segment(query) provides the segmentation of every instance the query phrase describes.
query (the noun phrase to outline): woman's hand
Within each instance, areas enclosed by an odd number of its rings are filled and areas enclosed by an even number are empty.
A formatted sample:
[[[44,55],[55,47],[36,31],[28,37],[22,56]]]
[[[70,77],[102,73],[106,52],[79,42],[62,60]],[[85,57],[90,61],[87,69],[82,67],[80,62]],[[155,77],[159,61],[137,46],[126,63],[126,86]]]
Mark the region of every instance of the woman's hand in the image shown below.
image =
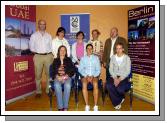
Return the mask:
[[[80,61],[78,60],[77,62],[79,66],[80,62]]]
[[[115,87],[117,87],[119,85],[120,81],[120,79],[116,78],[115,77],[114,82]]]
[[[103,66],[105,69],[106,67],[106,63],[104,61]]]
[[[58,81],[63,81],[62,77],[57,75],[56,78]]]
[[[93,76],[87,76],[87,81],[91,83],[93,82]]]

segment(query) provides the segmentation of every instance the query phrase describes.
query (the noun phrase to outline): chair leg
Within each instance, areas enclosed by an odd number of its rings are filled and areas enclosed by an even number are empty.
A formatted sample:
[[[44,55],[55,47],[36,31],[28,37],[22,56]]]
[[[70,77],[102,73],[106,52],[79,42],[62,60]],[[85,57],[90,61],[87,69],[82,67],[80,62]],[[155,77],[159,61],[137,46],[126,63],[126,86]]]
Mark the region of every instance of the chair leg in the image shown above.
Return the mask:
[[[50,111],[52,111],[52,95],[50,98]]]
[[[52,111],[52,92],[49,88],[49,93],[48,94],[50,102],[50,111]]]
[[[133,88],[131,88],[130,91],[130,111],[132,111],[132,107],[133,95]]]
[[[102,87],[101,93],[102,95],[102,103],[104,107],[105,97],[105,91],[103,90],[106,90]]]
[[[78,81],[76,81],[75,86],[75,100],[77,110],[78,108],[78,101],[79,99],[78,98],[79,94]]]
[[[103,106],[104,106],[106,94],[107,94],[106,85],[104,83],[104,86],[102,82],[102,100]]]

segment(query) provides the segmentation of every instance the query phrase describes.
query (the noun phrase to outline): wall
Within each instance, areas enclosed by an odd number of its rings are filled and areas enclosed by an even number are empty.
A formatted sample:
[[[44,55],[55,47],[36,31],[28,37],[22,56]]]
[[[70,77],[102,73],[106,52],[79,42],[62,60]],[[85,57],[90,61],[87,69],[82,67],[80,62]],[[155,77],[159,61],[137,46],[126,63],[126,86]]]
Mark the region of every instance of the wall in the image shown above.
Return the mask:
[[[117,5],[106,5],[108,6],[97,5],[99,6],[91,5],[84,6],[80,5],[74,5],[70,6],[60,5],[40,5],[36,6],[36,18],[37,22],[39,19],[45,19],[47,23],[47,30],[52,36],[54,39],[57,28],[60,26],[60,15],[63,14],[82,13],[90,13],[90,33],[91,31],[91,30],[97,28],[101,33],[99,39],[105,43],[105,41],[109,36],[111,27],[115,26],[117,27],[119,31],[119,35],[122,36],[127,39],[128,27],[128,10],[135,8],[140,7],[140,5]],[[103,67],[102,70],[102,74],[101,76],[104,81],[105,79],[105,72]],[[45,80],[45,76],[43,73],[43,80]]]

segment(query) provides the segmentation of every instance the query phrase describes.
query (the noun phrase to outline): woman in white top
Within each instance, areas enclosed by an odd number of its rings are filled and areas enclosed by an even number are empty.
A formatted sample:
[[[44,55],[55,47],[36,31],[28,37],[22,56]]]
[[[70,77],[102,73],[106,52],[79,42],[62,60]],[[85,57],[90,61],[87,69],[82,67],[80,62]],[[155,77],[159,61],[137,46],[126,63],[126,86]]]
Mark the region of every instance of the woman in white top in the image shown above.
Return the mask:
[[[86,55],[86,44],[83,40],[85,36],[83,32],[81,31],[79,31],[76,35],[76,40],[77,40],[72,46],[72,60],[75,66],[76,70],[75,78],[75,82],[77,82],[79,78],[79,76],[81,76],[79,72],[78,73],[78,68],[81,58]]]
[[[68,42],[64,37],[65,37],[65,32],[66,32],[64,28],[63,27],[59,27],[56,34],[56,38],[52,40],[52,52],[54,56],[54,58],[57,58],[58,48],[62,45],[64,45],[67,49],[67,56],[70,57],[70,46]]]
[[[93,30],[92,31],[92,40],[91,40],[87,43],[91,43],[93,46],[93,53],[98,56],[101,63],[102,63],[103,48],[103,44],[98,38],[100,34],[99,30],[95,29]]]
[[[85,55],[86,55],[86,42],[83,41],[83,40],[85,36],[83,32],[81,31],[79,31],[76,35],[76,41],[72,46],[72,60],[75,64],[79,64],[80,59]]]

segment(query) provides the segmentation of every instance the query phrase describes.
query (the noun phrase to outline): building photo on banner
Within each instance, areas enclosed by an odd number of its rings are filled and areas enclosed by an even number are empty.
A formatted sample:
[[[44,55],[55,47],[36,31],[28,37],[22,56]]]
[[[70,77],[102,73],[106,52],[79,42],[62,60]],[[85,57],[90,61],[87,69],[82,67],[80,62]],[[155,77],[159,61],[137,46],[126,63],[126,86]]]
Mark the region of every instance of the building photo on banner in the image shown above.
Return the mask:
[[[4,79],[1,84],[1,89],[4,93],[1,93],[1,109],[3,115],[159,115],[159,25],[159,2],[155,1],[150,3],[143,1],[136,2],[132,1],[120,3],[110,2],[99,3],[95,4],[91,2],[85,3],[85,2],[69,4],[60,2],[59,3],[53,2],[53,5],[43,3],[43,2],[26,5],[11,3],[5,4],[4,9],[5,16],[3,29],[4,33],[3,42],[5,52],[2,56],[4,63]]]

